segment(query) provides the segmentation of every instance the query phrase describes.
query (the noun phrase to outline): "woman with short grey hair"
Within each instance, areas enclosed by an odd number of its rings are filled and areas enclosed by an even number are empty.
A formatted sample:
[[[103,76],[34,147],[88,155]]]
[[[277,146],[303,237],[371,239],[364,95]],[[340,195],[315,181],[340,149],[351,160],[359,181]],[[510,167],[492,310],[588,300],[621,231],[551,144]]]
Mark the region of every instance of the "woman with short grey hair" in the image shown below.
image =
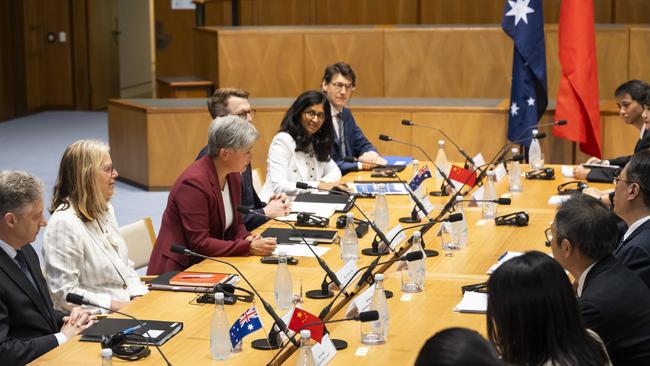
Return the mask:
[[[162,221],[160,232],[152,253],[147,274],[157,274],[185,269],[199,261],[171,251],[172,244],[178,244],[198,253],[212,257],[258,255],[270,255],[275,248],[275,239],[252,234],[247,231],[240,216],[236,209],[241,202],[241,173],[251,161],[253,145],[259,137],[259,133],[253,125],[240,117],[231,115],[215,119],[209,127],[208,135],[208,154],[192,164],[181,174],[172,187]]]

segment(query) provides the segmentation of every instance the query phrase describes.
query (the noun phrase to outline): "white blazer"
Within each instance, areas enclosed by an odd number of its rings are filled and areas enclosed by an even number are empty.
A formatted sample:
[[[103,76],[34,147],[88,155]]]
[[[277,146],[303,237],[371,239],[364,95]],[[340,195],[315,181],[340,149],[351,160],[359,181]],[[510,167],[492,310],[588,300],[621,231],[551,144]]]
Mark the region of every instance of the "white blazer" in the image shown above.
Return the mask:
[[[295,196],[299,193],[307,191],[295,188],[296,182],[304,182],[314,186],[318,186],[319,182],[336,182],[340,180],[342,175],[336,163],[331,159],[326,162],[319,162],[316,157],[302,152],[295,152],[296,145],[291,135],[285,132],[281,132],[275,135],[270,145],[267,160],[267,173],[265,183],[262,189],[261,199],[267,201],[271,195],[278,193],[285,193],[290,196]]]
[[[81,221],[71,206],[64,210],[54,211],[46,228],[43,247],[46,279],[51,293],[55,308],[63,311],[71,309],[74,305],[68,303],[64,300],[68,293],[74,293],[82,296],[88,301],[110,308],[111,300],[129,301],[132,296],[142,295],[148,291],[141,283],[138,275],[128,258],[128,249],[119,231],[113,208],[109,202],[108,211],[101,219],[88,222]]]

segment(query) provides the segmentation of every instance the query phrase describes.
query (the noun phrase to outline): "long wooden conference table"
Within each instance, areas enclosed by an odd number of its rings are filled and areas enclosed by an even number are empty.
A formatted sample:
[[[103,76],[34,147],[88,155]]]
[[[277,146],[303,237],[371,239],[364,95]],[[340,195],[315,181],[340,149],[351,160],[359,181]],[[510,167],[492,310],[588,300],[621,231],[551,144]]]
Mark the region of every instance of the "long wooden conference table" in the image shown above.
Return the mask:
[[[440,330],[450,327],[468,327],[486,335],[486,315],[459,313],[452,310],[462,298],[461,286],[487,281],[486,271],[505,251],[550,250],[544,246],[544,231],[553,219],[556,207],[547,204],[548,197],[557,193],[556,186],[573,179],[561,178],[560,166],[555,166],[556,179],[549,181],[522,179],[523,192],[509,194],[513,205],[498,207],[498,215],[523,210],[530,214],[530,223],[527,227],[495,226],[493,220],[481,221],[481,207],[464,207],[469,228],[468,246],[449,257],[442,252],[440,238],[436,236],[437,225],[423,236],[427,248],[439,250],[441,255],[426,259],[425,291],[403,298],[400,288],[400,273],[394,264],[385,270],[385,287],[396,295],[389,300],[390,327],[387,341],[384,345],[367,346],[360,343],[360,323],[352,321],[327,325],[332,337],[349,342],[348,349],[338,351],[330,365],[349,365],[355,363],[366,363],[376,365],[412,364],[425,340]],[[196,297],[193,293],[154,291],[131,302],[123,311],[141,319],[176,321],[184,323],[184,329],[161,347],[173,365],[264,365],[272,359],[276,351],[261,351],[252,349],[249,342],[267,335],[273,322],[258,301],[257,306],[265,328],[244,338],[243,351],[230,356],[226,362],[212,360],[209,343],[210,326],[214,305],[194,305],[189,303]],[[100,363],[100,346],[96,343],[81,342],[76,337],[34,361],[33,365],[91,365]],[[258,257],[243,257],[221,258],[238,267],[249,279],[264,298],[272,304],[276,265],[261,264]],[[298,265],[289,267],[295,293],[319,288],[325,274],[313,258],[300,257]],[[406,216],[411,212],[412,204],[406,196],[389,196],[390,226],[396,225],[400,217]],[[323,258],[335,272],[343,266],[338,246],[333,244]],[[326,318],[336,319],[344,318],[349,301],[342,295]],[[304,298],[303,309],[317,315],[331,301]],[[192,270],[232,272],[226,265],[208,261],[192,266]],[[232,323],[251,303],[238,302],[231,306],[226,306],[227,319]],[[151,356],[133,363],[140,365],[161,365],[165,363],[153,347]],[[357,203],[364,212],[371,214],[374,208],[374,199],[358,199]],[[498,196],[508,195],[507,177],[495,185]],[[288,366],[295,363],[296,353],[291,349],[280,357]],[[368,172],[347,174],[344,178],[349,181],[367,179]],[[360,240],[360,248],[369,247],[374,235],[370,232]],[[438,210],[448,198],[429,197]],[[374,257],[361,256],[357,264],[360,267],[370,264]],[[412,171],[408,168],[399,174],[404,180],[412,176]],[[429,192],[434,189],[433,178],[426,181]],[[589,184],[597,188],[607,188],[608,184]],[[120,365],[128,362],[114,359],[114,364]],[[276,222],[265,226],[282,227]],[[241,280],[238,286],[247,287]],[[522,170],[528,170],[527,166],[522,164]],[[361,217],[354,208],[355,217]],[[334,216],[330,221],[333,227],[335,220]]]

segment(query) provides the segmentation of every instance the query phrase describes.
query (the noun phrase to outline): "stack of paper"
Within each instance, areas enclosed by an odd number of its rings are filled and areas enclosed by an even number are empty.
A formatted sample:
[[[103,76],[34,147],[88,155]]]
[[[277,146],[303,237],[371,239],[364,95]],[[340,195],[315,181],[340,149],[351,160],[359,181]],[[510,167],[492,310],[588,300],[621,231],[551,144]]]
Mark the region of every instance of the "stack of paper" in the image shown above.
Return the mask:
[[[465,292],[461,301],[453,310],[456,312],[467,313],[486,313],[487,309],[487,301],[488,297],[486,293],[474,292],[468,291]]]
[[[489,268],[486,273],[489,275],[491,274],[500,266],[505,262],[511,259],[522,255],[524,253],[522,252],[506,252],[500,257],[499,257],[498,261]]]

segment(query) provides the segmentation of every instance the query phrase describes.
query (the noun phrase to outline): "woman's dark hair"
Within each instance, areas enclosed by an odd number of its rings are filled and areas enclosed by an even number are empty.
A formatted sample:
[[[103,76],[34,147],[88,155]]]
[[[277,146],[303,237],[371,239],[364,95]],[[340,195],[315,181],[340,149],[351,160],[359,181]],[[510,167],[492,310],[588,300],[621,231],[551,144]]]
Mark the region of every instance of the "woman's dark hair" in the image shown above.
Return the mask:
[[[318,161],[325,162],[330,160],[331,152],[333,141],[332,137],[334,132],[333,127],[330,106],[325,96],[321,92],[311,90],[303,93],[295,100],[285,115],[281,123],[280,132],[286,132],[291,135],[297,145],[295,151],[308,153],[313,149]],[[303,112],[312,106],[322,104],[324,111],[324,120],[320,129],[311,136],[308,136],[301,123]]]
[[[542,365],[547,362],[557,366],[587,365],[602,366],[608,362],[607,356],[601,343],[588,333],[581,320],[575,295],[567,275],[559,263],[546,254],[534,250],[508,261],[495,270],[488,281],[487,329],[489,337],[506,362],[518,365]]]
[[[453,366],[457,365],[470,366],[489,366],[506,365],[500,361],[492,345],[477,332],[466,328],[448,328],[437,333],[426,341],[422,347],[415,362],[415,366]]]

